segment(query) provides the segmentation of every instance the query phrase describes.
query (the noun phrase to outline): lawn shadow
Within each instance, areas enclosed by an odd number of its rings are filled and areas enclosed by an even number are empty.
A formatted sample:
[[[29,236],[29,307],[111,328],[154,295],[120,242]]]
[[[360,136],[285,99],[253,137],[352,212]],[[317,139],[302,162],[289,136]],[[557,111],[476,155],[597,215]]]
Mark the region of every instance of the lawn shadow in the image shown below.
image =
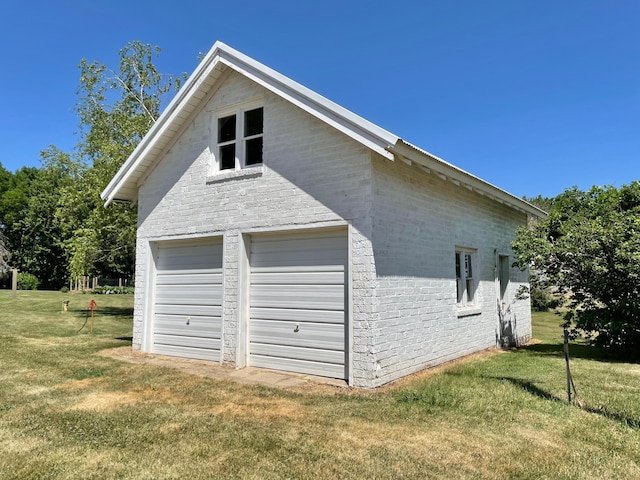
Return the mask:
[[[593,407],[586,405],[581,408],[587,412],[600,415],[604,417],[618,422],[633,429],[640,430],[640,418],[635,418],[625,414],[617,412],[611,411],[604,406],[598,407]]]
[[[570,358],[576,358],[592,360],[604,362],[617,363],[638,363],[638,358],[633,358],[620,352],[616,352],[611,350],[581,343],[569,343],[569,354]],[[564,353],[563,344],[557,343],[540,343],[520,346],[520,350],[532,352],[542,355],[564,357]]]
[[[134,310],[133,307],[103,307],[97,308],[94,312],[94,316],[107,316],[128,318],[129,317],[133,317]],[[91,311],[86,308],[82,309],[78,309],[72,310],[76,315],[83,318],[91,315]]]
[[[528,393],[542,399],[566,404],[566,400],[538,387],[533,383],[527,380],[512,377],[498,376],[483,376],[483,378],[502,381],[506,381]],[[626,414],[609,410],[606,406],[593,407],[578,401],[577,407],[587,412],[599,415],[606,418],[620,423],[633,429],[640,430],[640,418],[635,418]]]
[[[483,376],[483,378],[502,381],[506,381],[526,392],[545,400],[550,400],[556,402],[563,402],[563,399],[537,386],[530,381],[513,377],[499,376]]]

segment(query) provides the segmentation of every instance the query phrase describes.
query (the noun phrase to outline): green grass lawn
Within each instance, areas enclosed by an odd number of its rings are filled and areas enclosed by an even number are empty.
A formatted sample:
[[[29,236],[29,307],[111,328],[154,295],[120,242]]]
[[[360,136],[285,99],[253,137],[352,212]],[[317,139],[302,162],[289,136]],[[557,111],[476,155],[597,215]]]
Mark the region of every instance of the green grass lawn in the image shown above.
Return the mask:
[[[299,478],[640,478],[640,365],[614,361],[587,345],[571,344],[572,371],[584,408],[566,404],[564,359],[562,353],[560,319],[552,314],[535,314],[534,335],[540,342],[506,353],[486,353],[373,392],[345,390],[329,393],[317,389],[290,391],[218,381],[151,365],[131,365],[95,354],[102,349],[130,344],[133,296],[66,295],[56,292],[21,292],[14,301],[9,291],[0,291],[0,478],[122,479]],[[99,304],[92,334],[85,324],[87,305],[92,297]],[[62,300],[70,299],[70,312],[61,313]]]

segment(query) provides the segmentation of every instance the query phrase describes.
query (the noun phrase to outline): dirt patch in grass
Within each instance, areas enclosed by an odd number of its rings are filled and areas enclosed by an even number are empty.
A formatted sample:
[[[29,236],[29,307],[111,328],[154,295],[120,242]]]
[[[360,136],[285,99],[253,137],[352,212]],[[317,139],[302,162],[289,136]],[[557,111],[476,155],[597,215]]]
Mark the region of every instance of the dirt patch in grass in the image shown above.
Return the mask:
[[[303,419],[305,415],[304,409],[301,409],[299,402],[283,399],[263,399],[254,397],[247,399],[246,396],[237,395],[221,404],[214,407],[209,410],[213,415],[227,414],[235,416],[259,419],[280,419],[285,418],[293,420],[298,419]]]
[[[140,400],[140,396],[129,392],[98,392],[87,395],[78,403],[71,407],[71,410],[110,412],[118,409],[124,406],[135,404]]]
[[[88,378],[84,379],[67,381],[55,387],[77,395],[77,400],[68,407],[68,410],[88,411],[111,412],[123,407],[149,401],[159,401],[169,403],[177,403],[178,398],[167,389],[150,388],[140,389],[135,388],[131,390],[123,391],[116,391],[110,390],[109,383],[100,378]]]

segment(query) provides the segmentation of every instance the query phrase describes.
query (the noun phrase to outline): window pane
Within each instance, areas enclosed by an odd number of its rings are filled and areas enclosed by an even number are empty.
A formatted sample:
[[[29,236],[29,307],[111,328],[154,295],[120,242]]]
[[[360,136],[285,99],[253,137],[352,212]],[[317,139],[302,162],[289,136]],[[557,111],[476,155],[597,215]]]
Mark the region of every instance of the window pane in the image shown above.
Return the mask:
[[[246,111],[244,115],[245,124],[245,128],[244,135],[246,137],[255,135],[263,133],[263,107],[257,109]]]
[[[219,150],[220,152],[220,170],[235,169],[235,144],[233,143],[228,145],[220,146]]]
[[[469,254],[465,254],[465,261],[466,277],[470,278],[473,277],[471,255]]]
[[[457,253],[456,251],[455,258],[456,278],[460,278],[461,276],[461,265],[460,253]]]
[[[218,143],[221,143],[229,141],[235,140],[236,136],[236,115],[231,116],[222,118],[218,120]]]
[[[466,286],[467,300],[470,304],[473,300],[473,293],[474,295],[473,288],[473,280],[471,279],[467,279],[466,282]]]
[[[245,153],[246,157],[245,162],[246,165],[253,165],[262,163],[262,154],[263,138],[259,137],[249,140],[247,140],[245,144],[246,151]]]
[[[456,279],[457,300],[458,303],[461,303],[463,299],[464,289],[462,284],[463,280],[459,278]]]

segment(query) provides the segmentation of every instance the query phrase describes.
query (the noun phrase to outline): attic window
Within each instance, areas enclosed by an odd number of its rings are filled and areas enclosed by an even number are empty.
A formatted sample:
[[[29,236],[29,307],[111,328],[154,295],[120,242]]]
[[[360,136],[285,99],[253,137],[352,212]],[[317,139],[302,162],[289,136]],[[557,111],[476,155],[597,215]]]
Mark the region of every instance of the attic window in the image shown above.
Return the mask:
[[[229,170],[238,170],[250,166],[263,164],[263,107],[247,110],[240,110],[233,114],[218,117],[217,124],[216,160],[218,171]]]

